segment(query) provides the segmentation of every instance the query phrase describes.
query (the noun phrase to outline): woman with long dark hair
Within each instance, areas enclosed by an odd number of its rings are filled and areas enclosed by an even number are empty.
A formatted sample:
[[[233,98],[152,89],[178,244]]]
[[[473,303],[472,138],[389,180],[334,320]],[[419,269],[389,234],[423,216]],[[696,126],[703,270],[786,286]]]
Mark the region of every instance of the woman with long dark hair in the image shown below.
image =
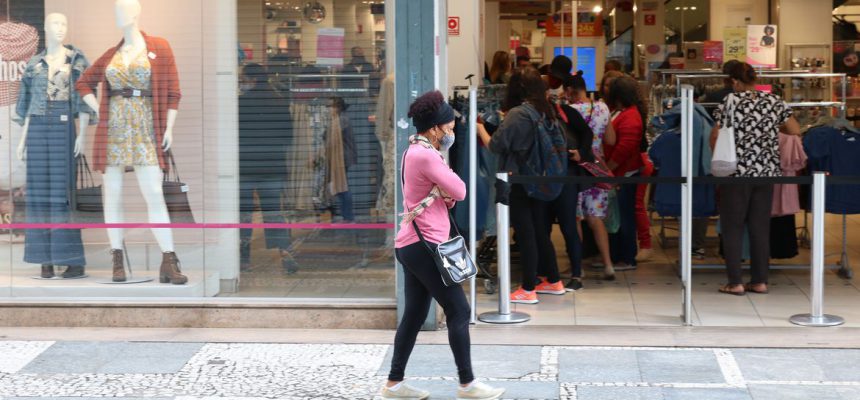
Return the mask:
[[[604,148],[607,164],[616,177],[639,175],[639,171],[643,164],[641,154],[645,140],[645,124],[647,112],[640,94],[638,81],[628,76],[623,76],[612,80],[607,95],[607,104],[614,110],[611,123],[616,139],[614,144],[605,143]],[[622,185],[618,192],[618,203],[620,219],[620,227],[618,232],[610,235],[610,251],[613,264],[617,271],[636,266],[637,244],[636,203],[637,185]]]
[[[445,311],[450,346],[453,352],[459,375],[458,399],[496,400],[506,391],[475,381],[471,365],[469,328],[471,308],[460,285],[445,286],[435,264],[432,252],[441,243],[448,241],[450,233],[449,209],[458,201],[464,200],[466,195],[465,183],[450,169],[440,151],[447,151],[454,142],[454,111],[439,91],[433,91],[420,96],[410,107],[409,115],[419,133],[409,138],[410,145],[403,157],[401,176],[405,213],[396,240],[396,259],[403,265],[405,297],[406,301],[403,317],[396,333],[388,382],[382,390],[382,397],[388,399],[427,399],[431,393],[403,384],[406,365],[416,342],[417,335],[426,319],[431,301],[435,299]]]
[[[511,72],[513,67],[510,55],[504,51],[497,51],[494,55],[491,66],[489,71],[488,80],[490,84],[502,84],[506,83],[510,80]]]
[[[525,171],[523,167],[535,145],[540,123],[548,123],[556,129],[561,129],[553,107],[547,97],[547,87],[537,69],[527,67],[516,71],[511,78],[503,108],[507,113],[504,121],[491,138],[484,128],[479,128],[478,132],[483,142],[488,145],[491,151],[499,155],[499,171],[515,174],[521,174]],[[560,279],[555,252],[549,233],[549,212],[550,202],[529,197],[523,185],[513,184],[510,193],[511,221],[516,237],[516,241],[520,248],[522,269],[522,286],[511,295],[511,302],[525,304],[535,304],[539,302],[537,294],[563,295],[566,289]],[[538,280],[538,269],[546,274],[545,279]]]

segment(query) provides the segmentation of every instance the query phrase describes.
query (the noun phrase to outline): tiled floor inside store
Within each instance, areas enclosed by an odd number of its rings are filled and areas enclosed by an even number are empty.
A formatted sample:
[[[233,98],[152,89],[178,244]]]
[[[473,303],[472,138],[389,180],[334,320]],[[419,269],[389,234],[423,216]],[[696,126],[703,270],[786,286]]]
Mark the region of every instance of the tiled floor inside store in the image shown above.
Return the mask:
[[[681,287],[677,268],[678,252],[676,243],[664,249],[655,241],[654,256],[635,271],[617,273],[617,281],[609,282],[600,280],[601,271],[584,266],[588,277],[584,283],[585,289],[562,296],[540,295],[540,305],[512,305],[512,310],[529,313],[533,319],[527,324],[538,325],[593,325],[676,326],[681,324]],[[716,290],[727,281],[723,268],[698,269],[695,264],[719,264],[723,261],[717,255],[716,242],[707,248],[709,257],[703,261],[694,261],[693,279],[693,294],[694,324],[702,326],[794,326],[788,320],[791,315],[809,312],[810,275],[808,269],[784,270],[772,269],[770,293],[766,295],[749,294],[740,297],[721,294]],[[825,272],[824,300],[825,312],[846,318],[846,326],[860,327],[860,278],[846,280],[838,276],[835,269]],[[839,261],[842,242],[842,216],[827,216],[827,239],[827,264],[834,265]],[[860,268],[860,218],[848,217],[848,255],[855,268]],[[477,309],[479,313],[497,309],[498,295],[487,295],[479,285]],[[773,263],[801,266],[809,265],[809,249],[801,249],[800,256],[789,260],[774,260]],[[563,251],[557,251],[560,268],[567,269],[569,264]],[[563,249],[563,240],[556,230],[554,237],[557,249]],[[709,238],[716,237],[712,227]],[[798,226],[802,226],[802,217],[798,217]],[[657,233],[659,228],[655,225],[652,230]]]

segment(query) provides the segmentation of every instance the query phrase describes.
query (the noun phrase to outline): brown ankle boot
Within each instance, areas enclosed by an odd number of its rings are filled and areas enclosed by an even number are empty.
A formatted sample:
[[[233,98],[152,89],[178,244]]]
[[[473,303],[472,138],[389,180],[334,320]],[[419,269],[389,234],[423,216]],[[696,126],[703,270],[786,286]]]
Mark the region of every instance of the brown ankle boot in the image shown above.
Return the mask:
[[[160,269],[160,283],[171,283],[175,285],[182,285],[187,283],[188,279],[185,275],[181,274],[181,271],[179,267],[179,260],[174,252],[163,252],[163,260]]]
[[[111,251],[113,265],[113,269],[112,282],[125,282],[127,278],[126,277],[124,266],[124,258],[123,251],[115,249]]]

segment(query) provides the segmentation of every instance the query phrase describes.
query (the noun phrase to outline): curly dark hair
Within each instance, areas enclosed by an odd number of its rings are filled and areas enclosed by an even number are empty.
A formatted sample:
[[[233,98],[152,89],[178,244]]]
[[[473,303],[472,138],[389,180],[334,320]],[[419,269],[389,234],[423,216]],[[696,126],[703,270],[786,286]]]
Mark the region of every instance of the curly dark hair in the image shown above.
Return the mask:
[[[625,75],[611,81],[606,99],[609,106],[621,110],[635,106],[637,109],[641,119],[643,128],[642,135],[642,142],[639,149],[643,151],[647,150],[646,130],[647,126],[647,110],[640,89],[639,83],[632,77]]]
[[[408,117],[413,118],[429,118],[433,116],[445,102],[443,94],[437,90],[426,93],[417,98],[410,106],[408,114]]]
[[[532,104],[539,113],[555,121],[555,112],[547,97],[547,86],[537,69],[530,67],[517,69],[510,79],[507,90],[505,99],[503,103],[502,110],[506,112],[526,102]]]

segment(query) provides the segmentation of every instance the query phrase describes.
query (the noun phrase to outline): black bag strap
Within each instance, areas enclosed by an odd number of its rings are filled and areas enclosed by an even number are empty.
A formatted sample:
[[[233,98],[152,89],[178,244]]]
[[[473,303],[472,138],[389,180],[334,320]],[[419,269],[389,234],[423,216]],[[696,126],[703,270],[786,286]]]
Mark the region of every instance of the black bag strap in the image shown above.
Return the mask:
[[[95,183],[92,172],[88,163],[87,159],[85,155],[82,154],[77,157],[77,174],[78,188],[82,189],[95,187]]]
[[[164,154],[168,161],[170,166],[170,171],[172,171],[173,178],[172,182],[182,182],[178,174],[178,169],[177,171],[175,160],[172,151],[168,150]],[[163,175],[163,181],[166,182],[171,181],[170,176],[170,172]]]

